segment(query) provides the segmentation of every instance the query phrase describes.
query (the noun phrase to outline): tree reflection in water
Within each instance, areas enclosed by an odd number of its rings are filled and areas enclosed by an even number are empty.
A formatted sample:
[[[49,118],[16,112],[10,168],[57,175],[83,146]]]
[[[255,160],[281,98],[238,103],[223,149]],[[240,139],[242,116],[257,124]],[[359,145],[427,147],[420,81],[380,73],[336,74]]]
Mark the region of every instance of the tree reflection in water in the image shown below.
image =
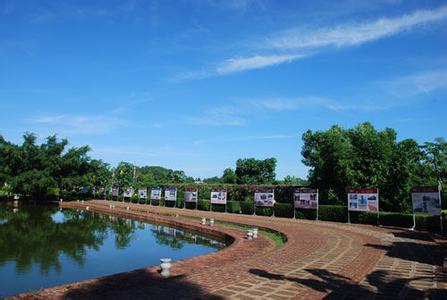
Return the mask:
[[[12,208],[0,203],[0,267],[9,262],[15,262],[16,273],[22,274],[30,271],[33,264],[38,265],[42,275],[47,275],[53,268],[58,274],[62,270],[61,256],[65,256],[83,267],[87,252],[90,248],[98,251],[108,237],[113,235],[115,239],[115,246],[120,249],[127,248],[136,237],[135,232],[139,230],[145,230],[146,224],[142,222],[112,216],[108,216],[80,210],[60,210],[54,206],[32,205],[24,205],[14,212]],[[210,246],[214,248],[223,248],[225,244],[189,232],[160,225],[152,225],[152,232],[156,239],[157,244],[169,246],[174,249],[182,249],[186,243],[192,243]]]

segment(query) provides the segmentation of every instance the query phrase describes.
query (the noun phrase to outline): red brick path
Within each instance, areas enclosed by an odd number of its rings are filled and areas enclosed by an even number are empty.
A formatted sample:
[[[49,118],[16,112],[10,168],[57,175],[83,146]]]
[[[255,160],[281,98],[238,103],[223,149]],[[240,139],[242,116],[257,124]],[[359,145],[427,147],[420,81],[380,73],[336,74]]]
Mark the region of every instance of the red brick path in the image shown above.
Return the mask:
[[[104,213],[124,216],[205,231],[216,236],[231,235],[235,243],[221,251],[176,262],[172,266],[173,276],[163,280],[158,273],[158,267],[152,267],[43,290],[37,292],[20,295],[21,298],[67,298],[71,299],[84,298],[162,299],[195,298],[220,299],[224,298],[245,299],[261,298],[270,299],[319,299],[325,297],[337,299],[372,299],[442,298],[447,299],[445,278],[440,270],[446,251],[445,240],[434,240],[429,234],[395,229],[358,225],[229,214],[103,201],[98,201],[62,203],[64,207],[84,208],[88,205],[90,210]],[[199,225],[197,220],[182,218],[175,215],[212,218],[219,220],[267,228],[287,234],[288,243],[277,249],[271,240],[262,236],[254,240],[246,240],[242,231],[217,225],[213,227]],[[109,209],[109,203],[116,204],[116,209]]]

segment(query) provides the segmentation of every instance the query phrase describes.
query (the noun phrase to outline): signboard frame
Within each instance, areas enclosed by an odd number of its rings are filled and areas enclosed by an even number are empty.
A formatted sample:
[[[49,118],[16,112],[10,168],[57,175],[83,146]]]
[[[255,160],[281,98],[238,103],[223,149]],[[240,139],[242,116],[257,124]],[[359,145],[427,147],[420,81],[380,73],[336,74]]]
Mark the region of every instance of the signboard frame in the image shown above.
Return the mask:
[[[255,189],[254,196],[254,213],[252,214],[256,215],[256,208],[257,206],[264,207],[271,207],[273,210],[273,215],[272,215],[274,218],[274,206],[276,202],[275,199],[275,188],[273,187],[271,188],[261,188]],[[264,202],[265,199],[260,199],[263,198],[262,195],[263,194],[268,198],[272,198],[272,204],[271,206],[267,205],[258,205],[259,202]],[[269,201],[269,199],[266,200]]]
[[[186,208],[186,203],[195,203],[195,209],[199,208],[198,207],[198,188],[192,187],[190,188],[185,188],[184,193],[184,208]],[[190,194],[191,198],[189,198],[189,196]],[[188,198],[190,200],[187,200],[187,196]],[[196,200],[193,200],[194,199]]]
[[[219,205],[225,205],[225,213],[227,212],[227,208],[228,194],[227,190],[222,188],[214,188],[211,190],[210,197],[210,211],[212,211],[212,205],[214,204]],[[213,198],[218,198],[218,202],[215,202],[213,203]],[[215,195],[217,196],[215,197],[213,197],[213,193]],[[224,195],[224,197],[221,196]],[[224,198],[224,200],[221,199]]]
[[[413,227],[409,229],[414,230],[416,226],[416,222],[415,201],[414,195],[417,194],[437,194],[437,197],[439,209],[439,214],[435,213],[423,212],[416,212],[422,214],[439,215],[440,219],[440,230],[442,234],[444,230],[443,226],[442,201],[441,189],[442,191],[442,186],[441,182],[436,186],[423,186],[413,187],[411,191],[412,206],[413,216]],[[428,201],[423,198],[432,196],[434,195],[425,195],[427,196],[422,196],[422,201],[424,205],[425,203],[425,210],[427,210],[427,202]]]
[[[379,203],[379,188],[347,188],[347,197],[348,219],[348,224],[350,224],[350,211],[363,212],[377,212],[377,223],[379,226],[379,214],[380,210]],[[352,209],[351,206],[354,201],[354,194],[357,201],[358,195],[362,195],[360,200],[358,200],[356,204],[360,201],[363,201],[362,206],[366,206],[367,209]],[[376,201],[377,203],[376,210],[369,210],[369,202]],[[373,196],[364,196],[366,195],[376,195],[376,199],[368,199]]]
[[[166,202],[168,201],[172,202],[176,202],[177,200],[177,194],[178,192],[176,187],[165,187],[164,190],[164,195],[165,205],[166,207]],[[173,196],[170,194],[169,193],[169,197],[167,197],[168,193],[167,195],[168,192],[171,193],[172,191],[174,192],[174,196]]]
[[[316,211],[316,219],[314,220],[318,220],[319,216],[319,191],[317,188],[305,187],[299,187],[297,188],[296,188],[293,194],[293,203],[294,215],[294,219],[296,218],[295,211],[297,208],[300,209],[315,209]],[[308,201],[316,202],[316,206],[315,207],[309,206],[296,206],[297,196],[298,194],[298,201],[300,201],[299,196],[300,198],[300,194],[305,194],[316,195],[316,199],[312,199],[311,200],[312,196],[309,196],[309,200]]]
[[[139,188],[138,191],[138,195],[139,199],[147,199],[147,188]]]

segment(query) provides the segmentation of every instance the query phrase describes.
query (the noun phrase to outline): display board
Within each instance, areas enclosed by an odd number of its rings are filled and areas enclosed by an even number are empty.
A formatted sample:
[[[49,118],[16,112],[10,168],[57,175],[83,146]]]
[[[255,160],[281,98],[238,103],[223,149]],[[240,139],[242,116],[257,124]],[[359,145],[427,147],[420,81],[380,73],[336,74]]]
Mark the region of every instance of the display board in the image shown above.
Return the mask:
[[[294,206],[295,208],[306,209],[318,209],[318,189],[306,188],[299,188],[295,190],[294,195]]]
[[[81,188],[81,192],[82,194],[86,194],[88,192],[88,188],[86,186],[82,186]]]
[[[275,203],[274,190],[275,189],[259,189],[255,191],[254,198],[255,204],[256,206],[269,207],[273,207]]]
[[[118,188],[114,187],[112,189],[112,196],[117,197],[118,195]]]
[[[411,192],[413,211],[415,213],[427,214],[440,215],[441,213],[441,205],[440,192],[438,187],[414,187]]]
[[[127,198],[131,198],[134,192],[133,188],[125,188],[123,191],[123,197]]]
[[[157,187],[156,188],[152,188],[151,190],[150,199],[153,200],[161,200],[162,194],[162,189]]]
[[[164,193],[165,202],[166,201],[176,201],[177,199],[177,188],[173,187],[166,187]]]
[[[184,192],[184,198],[185,202],[192,202],[196,203],[198,199],[198,189],[196,188],[186,188]]]
[[[147,197],[147,189],[145,188],[140,188],[138,191],[139,198],[142,199],[146,199]]]
[[[348,190],[348,211],[378,212],[379,207],[379,198],[378,189],[374,188],[354,188]]]
[[[226,204],[227,202],[227,191],[223,189],[213,189],[211,192],[211,204]]]

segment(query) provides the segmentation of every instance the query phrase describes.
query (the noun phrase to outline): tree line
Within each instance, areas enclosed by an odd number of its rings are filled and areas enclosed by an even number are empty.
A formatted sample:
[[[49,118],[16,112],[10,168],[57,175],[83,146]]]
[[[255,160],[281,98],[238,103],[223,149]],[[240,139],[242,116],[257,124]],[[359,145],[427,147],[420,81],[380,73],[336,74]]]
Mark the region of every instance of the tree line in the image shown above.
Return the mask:
[[[310,168],[307,180],[288,175],[282,180],[276,180],[276,158],[258,159],[253,158],[237,159],[235,169],[229,168],[225,169],[222,175],[200,180],[186,175],[184,171],[170,169],[158,166],[137,166],[127,162],[121,162],[114,168],[101,160],[93,159],[88,155],[90,147],[68,147],[68,139],[58,140],[56,136],[51,136],[38,146],[36,135],[31,133],[24,133],[22,145],[14,144],[6,140],[0,134],[0,186],[3,193],[24,195],[39,199],[79,192],[82,186],[93,187],[140,187],[178,183],[193,183],[198,181],[210,184],[239,184],[250,185],[283,184],[301,186],[309,185],[320,189],[320,203],[325,204],[343,204],[346,200],[346,187],[379,187],[381,209],[392,211],[406,211],[410,209],[409,193],[412,186],[435,185],[447,182],[447,142],[442,138],[438,138],[431,142],[418,143],[413,139],[397,140],[397,132],[390,128],[378,131],[368,121],[347,130],[337,125],[323,131],[307,131],[302,135],[303,145],[301,149],[302,162]]]
[[[332,126],[329,130],[313,132],[309,130],[303,134],[302,162],[310,168],[308,178],[311,185],[320,188],[320,198],[328,204],[342,204],[346,199],[346,187],[372,187],[379,188],[381,210],[396,211],[410,211],[411,204],[409,195],[412,187],[428,185],[434,186],[447,182],[447,142],[442,138],[436,138],[434,142],[426,142],[419,144],[413,139],[405,139],[397,142],[397,132],[390,128],[379,131],[374,128],[372,124],[367,122],[350,129],[345,129],[339,126]]]

